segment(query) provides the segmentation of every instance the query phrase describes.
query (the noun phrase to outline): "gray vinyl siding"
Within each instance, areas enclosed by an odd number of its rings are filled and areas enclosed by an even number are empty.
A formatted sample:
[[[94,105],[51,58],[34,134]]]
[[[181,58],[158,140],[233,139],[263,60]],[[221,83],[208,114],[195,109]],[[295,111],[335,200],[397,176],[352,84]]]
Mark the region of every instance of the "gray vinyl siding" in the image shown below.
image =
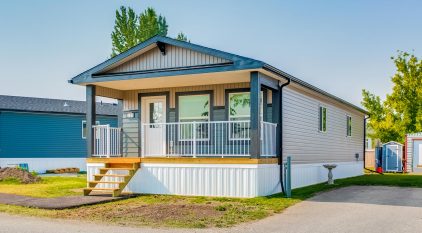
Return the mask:
[[[359,153],[359,160],[363,160],[363,130],[364,114],[335,102],[328,101],[323,98],[318,98],[307,93],[306,94],[298,89],[292,89],[289,86],[283,89],[283,152],[284,156],[292,156],[292,161],[296,163],[312,163],[356,161],[355,157],[355,153]],[[318,130],[319,115],[318,112],[320,104],[327,108],[327,131],[323,133]],[[352,136],[347,138],[346,115],[352,116]]]
[[[139,143],[138,128],[138,119],[136,118],[130,118],[124,117],[123,120],[123,156],[126,157],[138,157],[138,147]]]
[[[188,49],[177,47],[170,45],[166,45],[166,54],[167,55],[163,56],[157,46],[148,51],[134,58],[129,61],[118,66],[107,72],[108,73],[112,73],[127,72],[160,69],[172,68],[185,67],[196,66],[225,63],[229,62],[228,60],[221,58],[201,53]]]

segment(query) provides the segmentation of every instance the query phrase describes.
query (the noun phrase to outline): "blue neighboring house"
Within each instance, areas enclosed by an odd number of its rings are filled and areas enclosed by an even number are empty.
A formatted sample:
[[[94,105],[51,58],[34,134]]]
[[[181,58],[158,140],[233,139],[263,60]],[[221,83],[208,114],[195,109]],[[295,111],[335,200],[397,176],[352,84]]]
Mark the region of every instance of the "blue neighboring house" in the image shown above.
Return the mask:
[[[0,95],[0,167],[11,166],[23,163],[27,163],[30,171],[34,171],[42,173],[49,169],[69,167],[79,167],[82,171],[86,170],[86,160],[87,155],[86,142],[86,103],[82,101],[52,99],[11,96]],[[113,127],[118,127],[119,106],[116,104],[97,103],[97,124],[103,125],[108,124]]]

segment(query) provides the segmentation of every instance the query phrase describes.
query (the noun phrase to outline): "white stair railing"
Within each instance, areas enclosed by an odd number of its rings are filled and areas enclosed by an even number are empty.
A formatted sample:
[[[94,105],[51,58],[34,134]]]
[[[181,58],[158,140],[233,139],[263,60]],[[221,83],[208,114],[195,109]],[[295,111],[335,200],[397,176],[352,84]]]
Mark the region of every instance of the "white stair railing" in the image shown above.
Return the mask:
[[[114,127],[110,127],[110,125],[94,125],[93,127],[94,135],[93,133],[94,143],[94,150],[92,156],[99,157],[117,157],[121,156],[121,128]]]

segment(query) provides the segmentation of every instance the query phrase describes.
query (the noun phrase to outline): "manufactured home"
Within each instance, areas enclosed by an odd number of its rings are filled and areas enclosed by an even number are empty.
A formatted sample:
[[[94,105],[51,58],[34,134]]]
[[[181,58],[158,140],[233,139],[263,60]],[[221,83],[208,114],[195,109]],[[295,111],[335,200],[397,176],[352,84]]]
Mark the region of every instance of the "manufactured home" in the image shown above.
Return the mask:
[[[61,168],[67,168],[74,167],[84,171],[86,170],[86,160],[87,156],[86,149],[86,104],[82,101],[65,100],[12,96],[0,95],[0,167],[12,166],[16,166],[20,164],[27,164],[30,171],[35,171],[39,173],[43,173],[47,170]],[[118,106],[111,104],[103,104],[97,103],[97,119],[96,123],[113,127],[118,127]]]
[[[281,191],[281,163],[290,155],[292,163],[292,188],[324,182],[328,173],[322,165],[326,163],[334,163],[338,165],[334,172],[335,178],[357,176],[363,174],[364,138],[364,122],[366,111],[261,61],[165,37],[156,36],[72,78],[71,83],[86,86],[88,132],[87,137],[87,166],[89,186],[85,191],[86,195],[94,191],[109,191],[116,195],[124,191],[138,193],[240,197],[253,197],[273,194]],[[101,125],[96,125],[95,96],[118,99],[123,105],[123,121],[119,127],[106,129]]]

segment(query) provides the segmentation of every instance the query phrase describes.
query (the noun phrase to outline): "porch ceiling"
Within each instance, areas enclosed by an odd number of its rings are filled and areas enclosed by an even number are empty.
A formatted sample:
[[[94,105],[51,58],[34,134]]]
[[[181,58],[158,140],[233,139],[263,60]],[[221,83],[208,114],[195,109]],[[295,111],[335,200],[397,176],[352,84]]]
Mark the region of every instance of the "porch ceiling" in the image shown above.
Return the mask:
[[[189,86],[208,85],[232,83],[241,83],[250,81],[250,72],[254,71],[258,71],[278,80],[283,83],[287,81],[279,77],[272,73],[262,69],[251,69],[247,70],[242,70],[226,72],[219,72],[199,74],[195,74],[171,76],[155,77],[149,78],[133,79],[113,81],[99,82],[92,83],[94,85],[113,89],[118,90],[137,90],[142,89],[163,88],[178,87]]]
[[[208,85],[230,83],[250,82],[250,76],[249,74],[251,70],[243,70],[241,71],[223,72],[200,74],[161,77],[137,79],[125,80],[102,82],[98,82],[94,83],[95,85],[114,89],[119,90],[133,90],[144,89],[159,88],[180,87],[185,86]]]

